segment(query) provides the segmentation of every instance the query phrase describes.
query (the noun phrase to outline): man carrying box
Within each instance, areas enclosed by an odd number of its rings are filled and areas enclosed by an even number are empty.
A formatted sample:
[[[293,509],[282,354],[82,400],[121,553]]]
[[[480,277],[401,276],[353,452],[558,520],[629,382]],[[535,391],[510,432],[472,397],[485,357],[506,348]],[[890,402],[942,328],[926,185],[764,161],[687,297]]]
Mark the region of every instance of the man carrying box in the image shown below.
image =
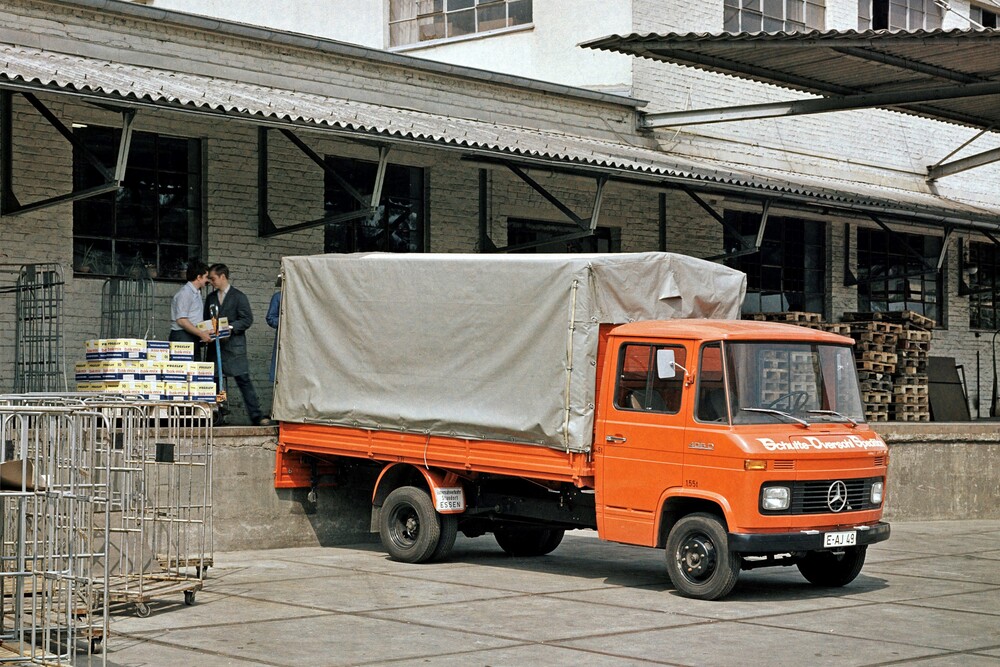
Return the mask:
[[[197,343],[207,343],[211,341],[211,335],[206,331],[200,330],[197,325],[204,319],[203,314],[204,308],[201,290],[208,282],[209,267],[202,261],[191,261],[186,270],[186,278],[188,282],[174,295],[171,306],[171,324],[168,340],[178,342],[192,342],[196,344],[196,358],[197,356]]]
[[[249,373],[245,332],[254,323],[249,301],[245,294],[230,285],[228,267],[224,264],[213,264],[209,269],[208,279],[215,289],[206,299],[202,319],[210,319],[213,308],[217,308],[219,317],[228,319],[230,336],[220,340],[222,371],[223,375],[234,378],[243,397],[245,408],[252,424],[263,426],[273,425],[273,421],[263,415],[254,386]],[[215,361],[215,350],[209,346],[209,358]]]

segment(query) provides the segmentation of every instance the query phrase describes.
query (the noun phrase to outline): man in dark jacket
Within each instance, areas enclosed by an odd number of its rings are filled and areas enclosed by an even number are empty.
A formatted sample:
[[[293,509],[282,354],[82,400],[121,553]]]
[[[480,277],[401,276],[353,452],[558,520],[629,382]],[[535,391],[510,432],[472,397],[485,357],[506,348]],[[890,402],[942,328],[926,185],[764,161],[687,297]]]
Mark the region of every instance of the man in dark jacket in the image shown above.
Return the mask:
[[[220,340],[222,367],[222,371],[225,376],[234,378],[242,394],[246,411],[253,425],[269,426],[274,423],[263,415],[255,389],[250,376],[247,355],[246,330],[253,324],[253,316],[248,298],[244,293],[230,285],[228,266],[220,263],[210,266],[208,280],[215,289],[205,300],[204,319],[210,319],[213,306],[217,307],[219,318],[227,318],[230,329],[230,336]],[[215,346],[208,346],[209,358],[215,362]]]

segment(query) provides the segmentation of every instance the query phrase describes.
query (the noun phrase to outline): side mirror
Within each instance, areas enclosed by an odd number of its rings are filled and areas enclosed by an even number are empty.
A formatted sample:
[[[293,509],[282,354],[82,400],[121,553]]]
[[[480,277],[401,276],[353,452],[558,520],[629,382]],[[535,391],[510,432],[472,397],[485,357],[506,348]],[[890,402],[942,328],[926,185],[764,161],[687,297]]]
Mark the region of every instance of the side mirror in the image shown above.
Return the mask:
[[[674,350],[661,348],[656,350],[656,359],[657,377],[662,380],[671,379],[676,376],[676,366]]]

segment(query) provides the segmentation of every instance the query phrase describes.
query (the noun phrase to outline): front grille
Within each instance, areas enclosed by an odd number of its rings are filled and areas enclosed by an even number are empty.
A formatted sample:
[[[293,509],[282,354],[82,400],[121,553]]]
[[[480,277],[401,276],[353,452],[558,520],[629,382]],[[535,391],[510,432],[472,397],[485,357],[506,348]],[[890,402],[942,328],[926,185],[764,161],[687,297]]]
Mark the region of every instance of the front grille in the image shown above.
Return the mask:
[[[790,482],[791,494],[790,509],[776,512],[765,511],[764,514],[834,514],[828,505],[828,496],[831,486],[836,480],[811,480]],[[838,514],[874,509],[878,507],[870,502],[870,496],[872,484],[877,481],[882,481],[881,476],[872,478],[848,479],[842,479],[847,488],[847,503]],[[777,482],[769,482],[763,486],[770,486],[789,483]]]
[[[795,470],[795,460],[773,460],[773,470]]]

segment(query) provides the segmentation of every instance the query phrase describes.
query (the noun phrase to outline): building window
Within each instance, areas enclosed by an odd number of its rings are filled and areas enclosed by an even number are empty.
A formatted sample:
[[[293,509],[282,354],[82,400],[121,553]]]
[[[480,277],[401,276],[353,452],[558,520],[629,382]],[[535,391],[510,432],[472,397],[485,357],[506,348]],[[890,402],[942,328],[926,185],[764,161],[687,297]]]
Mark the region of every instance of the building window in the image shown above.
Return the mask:
[[[572,223],[560,223],[528,219],[508,218],[507,233],[508,246],[522,246],[532,244],[538,244],[531,247],[522,248],[519,252],[524,253],[615,253],[621,251],[620,228],[612,227],[597,227],[592,235],[577,239],[559,240],[558,237],[569,235],[581,231],[579,226]],[[546,239],[557,239],[546,244]]]
[[[1000,15],[1000,7],[993,7],[989,9],[976,5],[972,5],[970,9],[970,19],[983,28],[998,29],[998,15]]]
[[[972,274],[968,276],[970,307],[970,328],[976,329],[995,330],[1000,328],[1000,272],[1000,248],[996,244],[971,242],[968,247],[967,273]]]
[[[800,311],[822,313],[825,309],[825,226],[819,222],[773,216],[769,216],[759,252],[726,260],[726,265],[747,273],[747,293],[743,308],[743,313]],[[725,218],[740,233],[742,240],[751,245],[755,242],[761,219],[760,214],[730,211],[726,211]],[[727,228],[724,234],[725,247],[729,252],[744,247]]]
[[[724,30],[728,32],[789,32],[825,28],[825,0],[725,0],[724,9]]]
[[[390,47],[402,46],[435,40],[448,39],[494,31],[516,26],[530,24],[532,20],[532,0],[389,0],[389,21]]]
[[[898,233],[890,234],[881,230],[859,228],[857,232],[858,280],[858,310],[864,312],[881,312],[910,310],[931,318],[941,325],[940,296],[942,292],[942,272],[927,269],[936,265],[942,249],[942,237]],[[913,254],[917,253],[923,258],[923,262]]]
[[[199,140],[144,132],[133,132],[127,167],[122,187],[115,192],[74,202],[73,213],[74,237],[74,272],[78,275],[110,276],[183,280],[188,261],[202,256],[201,169],[201,146]],[[74,129],[74,133],[104,165],[115,165],[121,129],[88,126]],[[78,151],[74,151],[74,188],[78,190],[101,185],[105,179]]]
[[[386,170],[381,200],[373,215],[325,226],[324,252],[343,253],[380,251],[385,252],[422,252],[424,248],[424,169],[389,164]],[[362,193],[372,193],[378,167],[376,162],[328,156],[325,161],[353,188]],[[361,210],[362,204],[344,190],[334,178],[327,174],[325,178],[325,210],[328,216]]]
[[[858,30],[928,30],[940,28],[942,20],[941,10],[934,0],[859,0]]]

